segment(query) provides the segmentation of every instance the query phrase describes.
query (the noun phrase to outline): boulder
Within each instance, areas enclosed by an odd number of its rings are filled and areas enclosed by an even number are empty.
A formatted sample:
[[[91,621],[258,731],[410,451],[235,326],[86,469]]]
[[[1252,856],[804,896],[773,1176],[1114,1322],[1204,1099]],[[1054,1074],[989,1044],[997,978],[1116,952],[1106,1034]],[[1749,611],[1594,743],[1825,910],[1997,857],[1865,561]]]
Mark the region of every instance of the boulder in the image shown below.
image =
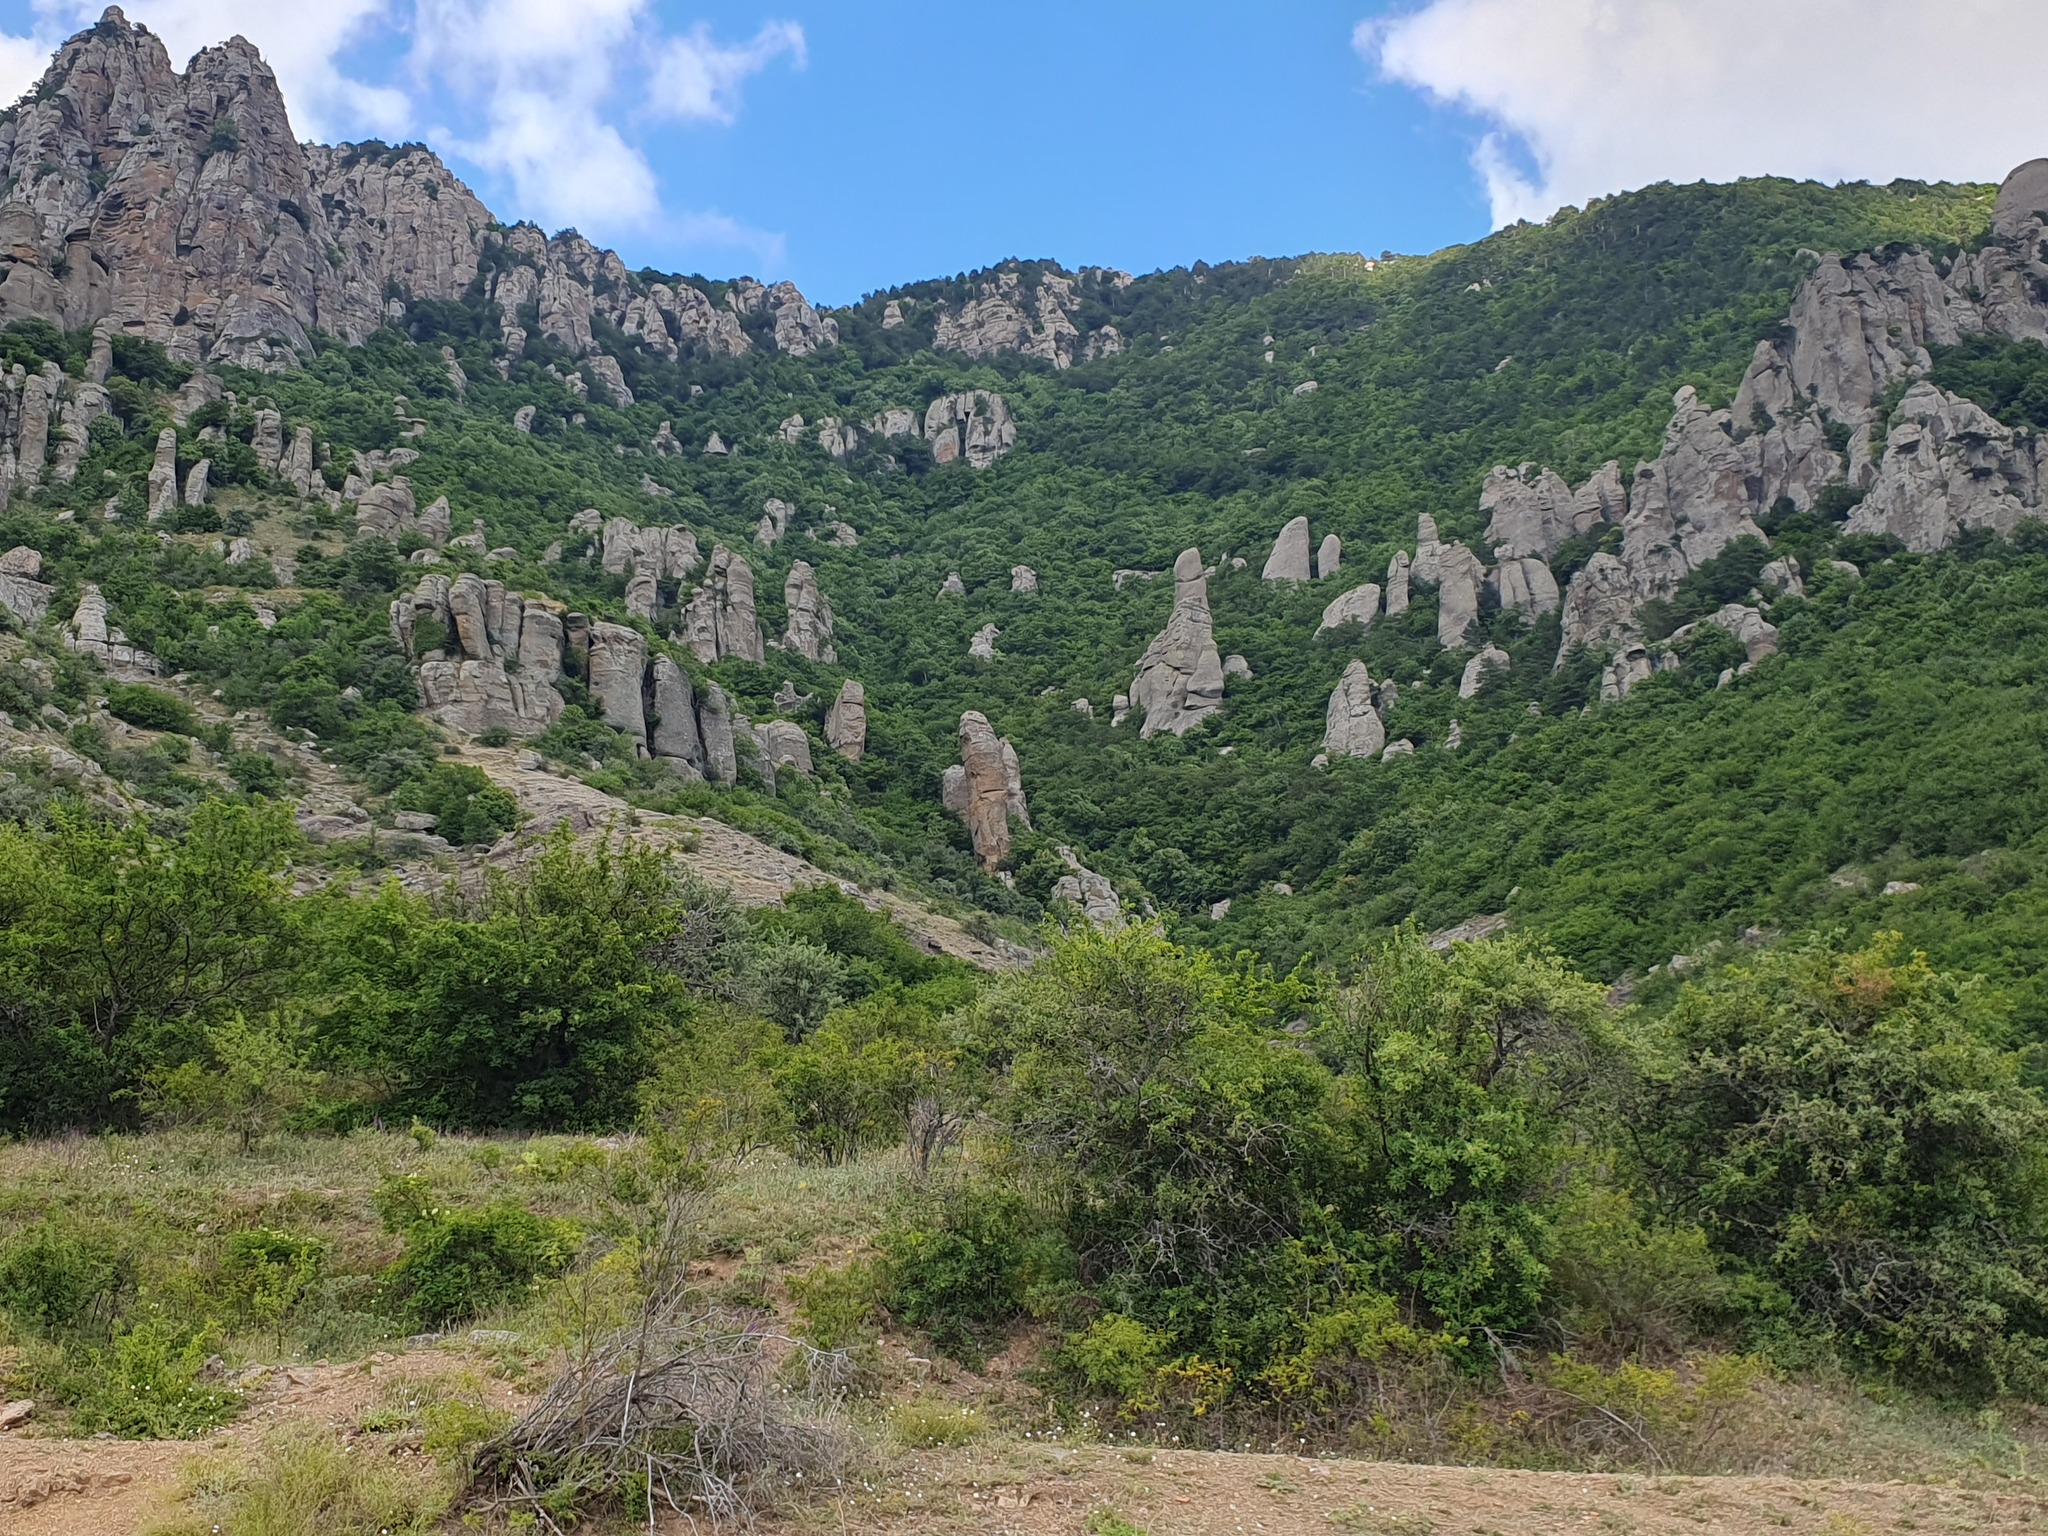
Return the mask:
[[[1172,610],[1165,627],[1142,655],[1129,694],[1132,706],[1144,712],[1143,739],[1164,729],[1180,737],[1222,706],[1224,674],[1214,639],[1204,568],[1198,548],[1184,551],[1174,565],[1175,592]]]
[[[1363,661],[1353,660],[1348,664],[1328,703],[1326,714],[1326,734],[1322,749],[1332,759],[1339,757],[1370,758],[1378,756],[1386,745],[1386,733],[1375,703],[1375,692],[1368,668]]]
[[[1457,694],[1461,700],[1469,700],[1478,694],[1490,673],[1508,671],[1512,662],[1508,653],[1491,644],[1487,646],[1469,660],[1463,672]]]
[[[1310,535],[1308,519],[1304,516],[1292,519],[1283,528],[1261,574],[1263,581],[1306,581],[1310,579]]]
[[[848,761],[860,761],[864,754],[867,732],[867,717],[864,686],[859,682],[848,678],[843,684],[835,701],[827,713],[824,726],[825,739],[833,750]]]
[[[763,513],[757,524],[755,535],[755,542],[764,548],[771,547],[785,535],[795,510],[791,504],[778,498],[770,497],[763,502]]]
[[[1012,581],[1011,592],[1016,593],[1036,593],[1039,589],[1038,575],[1031,567],[1021,565],[1012,566]]]
[[[764,760],[774,767],[788,767],[807,777],[813,776],[814,769],[809,740],[800,725],[786,720],[772,720],[756,724],[753,728],[756,741]]]
[[[1112,930],[1122,925],[1122,908],[1120,900],[1111,882],[1104,877],[1086,868],[1070,846],[1061,845],[1056,853],[1069,872],[1055,881],[1051,893],[1052,899],[1079,907],[1089,923],[1100,930]]]
[[[1784,556],[1767,563],[1758,574],[1758,587],[1766,593],[1777,596],[1804,596],[1804,588],[1798,559],[1791,556]]]
[[[957,572],[950,572],[939,589],[939,596],[964,596],[965,592],[964,583]]]
[[[183,504],[189,507],[200,507],[207,503],[210,488],[211,460],[207,458],[200,458],[188,473],[183,493]]]
[[[296,429],[290,446],[285,452],[279,464],[278,475],[301,500],[312,497],[317,471],[313,433],[309,426],[301,426]]]
[[[993,661],[996,655],[994,642],[1001,635],[1001,630],[992,622],[981,627],[971,639],[968,652],[971,658],[986,661]]]
[[[1342,541],[1335,533],[1325,535],[1318,548],[1316,559],[1316,579],[1328,579],[1338,574],[1341,567]]]
[[[1379,614],[1382,594],[1379,584],[1366,583],[1347,592],[1332,600],[1326,607],[1317,628],[1317,633],[1336,628],[1347,623],[1356,623],[1369,630]]]
[[[1890,426],[1885,452],[1867,496],[1854,509],[1846,526],[1850,533],[1886,535],[1900,539],[1910,551],[1924,553],[1944,549],[1965,529],[1985,529],[2009,538],[2023,519],[2040,516],[2045,449],[2039,436],[2017,434],[1972,403],[1921,380],[1907,389]]]
[[[1502,556],[1491,579],[1502,611],[1519,612],[1530,621],[1557,610],[1560,603],[1559,590],[1549,566],[1541,558]]]
[[[1248,681],[1253,678],[1253,671],[1247,659],[1241,654],[1234,653],[1225,657],[1222,664],[1222,670],[1226,678],[1234,676]]]
[[[253,414],[252,448],[260,470],[267,475],[277,475],[284,452],[282,417],[276,410],[259,408]]]

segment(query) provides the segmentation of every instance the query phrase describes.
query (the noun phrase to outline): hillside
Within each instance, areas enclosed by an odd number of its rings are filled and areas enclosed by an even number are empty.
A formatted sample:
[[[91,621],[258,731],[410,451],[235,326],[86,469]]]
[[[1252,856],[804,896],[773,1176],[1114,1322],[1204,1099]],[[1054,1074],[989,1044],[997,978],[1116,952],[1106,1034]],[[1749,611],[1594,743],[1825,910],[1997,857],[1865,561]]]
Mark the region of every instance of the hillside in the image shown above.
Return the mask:
[[[632,1519],[665,1476],[714,1514],[806,1507],[777,1477],[806,1466],[873,1528],[982,1528],[958,1484],[1040,1487],[1036,1529],[1133,1531],[1107,1500],[1175,1529],[1148,1476],[1103,1454],[1055,1498],[1044,1458],[1098,1440],[1245,1500],[1251,1448],[1566,1472],[1753,1476],[1711,1494],[1826,1530],[1849,1508],[1904,1530],[1934,1506],[1854,1479],[1968,1480],[1970,1519],[2032,1519],[2048,1379],[2048,712],[2048,160],[1989,185],[1659,184],[1432,255],[1310,255],[1137,274],[1023,258],[819,307],[789,284],[633,269],[576,234],[501,223],[424,145],[302,145],[267,65],[239,38],[175,67],[156,37],[109,9],[0,123],[0,1129],[0,1380],[94,1470],[93,1433],[179,1437],[301,1402],[246,1371],[346,1361],[498,1380],[353,1405],[356,1441],[423,1454],[357,1526],[425,1531],[451,1509]],[[761,1435],[686,1468],[669,1423],[586,1464],[502,1413],[639,1378],[649,1344],[707,1367]],[[233,1431],[243,1473],[196,1476],[186,1515],[225,1527],[326,1443]],[[913,1502],[861,1504],[900,1473],[950,1490],[937,1526]],[[1419,1492],[1349,1527],[1423,1531]],[[1496,1518],[1475,1481],[1446,1530]],[[1760,1478],[1853,1480],[1810,1500]],[[1256,1473],[1276,1521],[1289,1472]]]

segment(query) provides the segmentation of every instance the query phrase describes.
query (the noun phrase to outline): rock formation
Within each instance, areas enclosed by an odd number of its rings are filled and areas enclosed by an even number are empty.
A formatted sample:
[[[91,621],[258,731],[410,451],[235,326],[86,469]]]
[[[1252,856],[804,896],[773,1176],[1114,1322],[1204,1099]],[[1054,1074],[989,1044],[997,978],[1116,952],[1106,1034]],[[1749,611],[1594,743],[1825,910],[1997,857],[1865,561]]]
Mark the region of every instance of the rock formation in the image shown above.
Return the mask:
[[[991,622],[983,625],[970,640],[968,653],[971,658],[986,661],[992,661],[996,658],[995,641],[1001,634],[1000,628]]]
[[[934,463],[942,465],[963,459],[976,470],[987,468],[1016,445],[1016,428],[1004,397],[986,391],[976,390],[938,397],[925,411],[923,435],[931,447]]]
[[[867,733],[867,715],[864,686],[859,682],[848,678],[842,685],[839,694],[825,716],[824,732],[827,743],[839,755],[849,761],[858,762],[864,756]]]
[[[1222,666],[1215,643],[1204,570],[1198,548],[1185,550],[1174,564],[1175,598],[1166,626],[1141,657],[1129,694],[1131,706],[1145,712],[1140,737],[1147,738],[1164,729],[1180,737],[1222,706],[1224,682]]]
[[[711,663],[728,657],[759,662],[765,658],[765,645],[757,615],[753,573],[744,557],[727,550],[723,545],[715,545],[705,581],[684,609],[681,637],[702,662]]]
[[[1036,593],[1039,589],[1039,581],[1036,572],[1030,567],[1022,565],[1012,566],[1011,576],[1012,580],[1011,591],[1015,593]]]
[[[1405,550],[1396,552],[1390,561],[1386,579],[1385,611],[1390,617],[1405,613],[1410,603],[1411,558]]]
[[[176,468],[177,435],[174,428],[165,427],[158,435],[151,468],[147,477],[148,519],[154,522],[172,514],[178,504],[178,485]]]
[[[1348,665],[1330,698],[1326,713],[1326,733],[1322,750],[1332,759],[1340,757],[1369,758],[1378,756],[1386,746],[1386,735],[1383,722],[1377,708],[1375,692],[1368,668],[1363,661],[1353,660]]]
[[[1316,559],[1316,575],[1318,580],[1328,579],[1338,574],[1341,567],[1341,557],[1342,541],[1335,533],[1325,535],[1318,548]]]
[[[669,656],[656,655],[647,666],[646,705],[649,722],[649,746],[654,757],[685,763],[701,774],[705,760],[701,734],[698,726],[694,687],[688,673]]]
[[[1086,868],[1072,848],[1062,844],[1057,850],[1058,857],[1069,872],[1056,880],[1050,893],[1055,902],[1066,902],[1080,908],[1088,922],[1098,929],[1112,930],[1122,925],[1121,902],[1111,882],[1106,878]]]
[[[1335,598],[1326,607],[1317,628],[1318,633],[1352,622],[1369,629],[1379,614],[1382,595],[1380,585],[1366,583]]]
[[[806,561],[798,560],[793,565],[785,583],[784,596],[788,616],[784,647],[811,660],[830,664],[837,662],[837,653],[831,644],[834,622],[832,610],[820,591],[814,570]]]
[[[800,725],[787,720],[772,720],[753,725],[755,740],[764,762],[775,768],[789,768],[807,777],[813,776],[815,770],[808,737]]]
[[[965,592],[964,584],[958,572],[950,572],[939,589],[939,596],[964,596]]]
[[[1532,556],[1515,557],[1502,556],[1490,578],[1501,609],[1510,612],[1519,612],[1531,621],[1558,609],[1560,602],[1559,589],[1550,568],[1542,559]]]
[[[755,542],[765,548],[771,547],[785,536],[795,509],[791,504],[778,498],[770,497],[763,502],[763,513],[756,527]]]
[[[1508,653],[1489,643],[1468,661],[1460,680],[1457,696],[1462,700],[1468,700],[1476,696],[1484,685],[1489,673],[1508,671],[1511,663]]]
[[[1019,759],[1009,741],[997,738],[987,718],[977,711],[963,713],[958,732],[961,763],[945,770],[942,781],[942,802],[966,824],[976,856],[984,870],[993,874],[1012,847],[1011,823],[1031,827],[1022,787]]]
[[[402,650],[417,660],[422,701],[427,714],[452,728],[473,735],[497,729],[518,737],[536,737],[558,718],[564,705],[552,682],[561,675],[565,623],[558,607],[511,592],[502,583],[464,574],[454,579],[428,574],[410,596],[402,596],[391,604],[392,633]]]
[[[1310,580],[1310,535],[1308,519],[1304,516],[1292,519],[1283,528],[1261,573],[1262,580],[1299,582]]]
[[[0,556],[0,605],[23,629],[31,629],[43,622],[49,610],[53,589],[40,581],[42,562],[38,552],[25,546],[17,546]]]
[[[593,323],[603,319],[648,353],[671,361],[687,350],[734,356],[749,349],[744,316],[764,314],[777,347],[798,356],[836,342],[836,327],[789,285],[732,284],[724,307],[692,285],[649,281],[571,231],[550,240],[529,224],[505,228],[435,155],[417,146],[301,144],[271,71],[241,37],[197,53],[181,75],[156,36],[110,7],[97,24],[66,41],[20,111],[0,125],[0,160],[19,195],[0,210],[0,321],[36,316],[71,331],[96,327],[163,343],[176,359],[272,367],[308,354],[315,329],[358,344],[417,299],[459,300],[481,273],[514,356],[524,347],[521,313],[531,304],[540,331],[590,363],[592,375],[620,406],[631,402],[616,362],[595,351]]]

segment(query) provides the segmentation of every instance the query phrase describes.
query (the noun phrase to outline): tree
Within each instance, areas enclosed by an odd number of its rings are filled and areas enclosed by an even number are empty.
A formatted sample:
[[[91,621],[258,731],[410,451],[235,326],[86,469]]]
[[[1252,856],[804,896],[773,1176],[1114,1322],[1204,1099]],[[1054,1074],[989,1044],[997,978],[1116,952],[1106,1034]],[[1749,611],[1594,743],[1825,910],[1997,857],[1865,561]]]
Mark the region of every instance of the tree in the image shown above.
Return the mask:
[[[1749,1279],[1758,1326],[1816,1335],[1863,1361],[1935,1387],[1978,1395],[2048,1391],[2048,1103],[2021,1082],[2019,1057],[1995,1043],[2008,1032],[1997,1001],[1979,984],[1939,973],[1893,935],[1848,953],[1817,941],[1770,954],[1686,989],[1668,1019],[1668,1062],[1635,1116],[1640,1159],[1668,1213],[1700,1223],[1717,1252]]]

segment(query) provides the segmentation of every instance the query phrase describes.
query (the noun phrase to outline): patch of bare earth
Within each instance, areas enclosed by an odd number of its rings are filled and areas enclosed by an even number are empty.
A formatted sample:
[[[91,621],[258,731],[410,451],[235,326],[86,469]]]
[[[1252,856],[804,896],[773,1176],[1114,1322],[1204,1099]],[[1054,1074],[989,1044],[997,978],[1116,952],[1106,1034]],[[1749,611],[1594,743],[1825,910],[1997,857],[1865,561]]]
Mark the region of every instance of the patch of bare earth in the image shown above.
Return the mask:
[[[344,1365],[282,1367],[250,1391],[250,1407],[238,1420],[205,1439],[192,1441],[134,1441],[43,1437],[22,1433],[0,1434],[0,1536],[138,1536],[173,1515],[187,1464],[196,1455],[252,1446],[281,1425],[298,1422],[352,1436],[365,1413],[385,1399],[394,1382],[447,1376],[474,1369],[474,1362],[451,1352],[424,1351]],[[525,1400],[500,1382],[488,1385],[493,1406],[517,1410]]]

